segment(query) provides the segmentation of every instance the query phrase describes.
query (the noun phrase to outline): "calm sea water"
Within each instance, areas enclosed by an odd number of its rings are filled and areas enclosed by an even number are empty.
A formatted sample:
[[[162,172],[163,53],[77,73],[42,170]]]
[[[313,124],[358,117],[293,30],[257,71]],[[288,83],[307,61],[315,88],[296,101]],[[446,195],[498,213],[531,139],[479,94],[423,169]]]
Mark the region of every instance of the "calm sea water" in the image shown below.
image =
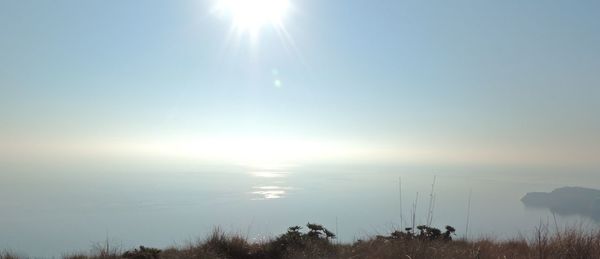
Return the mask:
[[[400,226],[400,204],[399,177],[402,179],[403,226],[410,225],[412,205],[417,200],[416,223],[421,224],[426,221],[433,178],[436,175],[433,226],[453,225],[459,237],[465,235],[469,196],[472,189],[469,237],[492,236],[498,238],[506,238],[531,232],[541,221],[555,223],[554,216],[548,210],[525,208],[519,200],[528,191],[550,191],[561,186],[577,186],[600,188],[600,175],[592,171],[584,171],[511,168],[497,169],[473,168],[381,167],[359,166],[351,167],[331,166],[298,167],[277,169],[230,168],[207,168],[203,170],[151,172],[114,172],[109,169],[88,173],[84,171],[62,172],[2,172],[0,184],[0,249],[6,249],[31,256],[49,257],[77,251],[88,251],[93,245],[108,239],[111,244],[127,249],[139,245],[158,247],[182,245],[202,238],[217,226],[228,232],[240,234],[256,240],[282,233],[290,226],[314,222],[323,224],[338,234],[340,240],[348,242],[373,234],[385,234]],[[556,215],[556,222],[560,225],[579,223],[596,228],[599,224],[583,216]]]

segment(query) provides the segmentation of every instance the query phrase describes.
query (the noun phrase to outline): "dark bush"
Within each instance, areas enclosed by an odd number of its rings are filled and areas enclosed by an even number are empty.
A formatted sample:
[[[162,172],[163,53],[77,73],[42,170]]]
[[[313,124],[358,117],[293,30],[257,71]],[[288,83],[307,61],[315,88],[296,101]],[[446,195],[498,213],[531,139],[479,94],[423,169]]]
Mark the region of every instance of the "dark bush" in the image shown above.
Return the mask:
[[[142,246],[140,246],[139,249],[135,249],[131,251],[126,251],[122,256],[123,258],[140,259],[158,259],[161,252],[161,250],[154,248],[150,248]]]

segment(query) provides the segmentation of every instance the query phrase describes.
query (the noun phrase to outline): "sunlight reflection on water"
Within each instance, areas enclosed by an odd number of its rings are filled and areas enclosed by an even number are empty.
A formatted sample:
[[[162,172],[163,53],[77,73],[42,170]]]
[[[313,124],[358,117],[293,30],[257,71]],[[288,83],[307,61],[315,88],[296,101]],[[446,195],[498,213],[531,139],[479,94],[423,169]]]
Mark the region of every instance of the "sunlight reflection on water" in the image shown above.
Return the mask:
[[[257,187],[253,187],[253,189],[257,190],[251,193],[260,196],[260,198],[254,198],[257,199],[275,199],[284,198],[287,190],[291,189],[290,187],[270,186],[259,186]]]
[[[279,199],[284,198],[292,188],[286,184],[285,178],[288,176],[289,172],[281,171],[254,171],[249,173],[255,178],[262,179],[261,183],[253,187],[251,193],[253,197],[252,200],[258,200]]]
[[[289,172],[270,171],[257,171],[249,173],[256,177],[263,178],[281,178],[286,177]]]

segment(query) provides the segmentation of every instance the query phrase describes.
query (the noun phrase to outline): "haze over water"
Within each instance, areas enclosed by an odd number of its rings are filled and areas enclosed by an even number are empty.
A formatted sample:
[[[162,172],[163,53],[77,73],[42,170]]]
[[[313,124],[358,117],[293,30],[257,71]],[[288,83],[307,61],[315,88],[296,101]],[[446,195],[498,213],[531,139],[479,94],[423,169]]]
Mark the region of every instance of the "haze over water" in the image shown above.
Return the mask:
[[[432,224],[441,227],[452,224],[460,237],[465,235],[469,190],[473,192],[470,219],[470,237],[493,236],[497,238],[510,238],[520,234],[527,235],[541,222],[554,224],[554,216],[560,226],[579,224],[596,228],[598,223],[584,216],[572,215],[554,215],[548,210],[526,208],[519,199],[529,191],[547,191],[567,185],[600,188],[598,174],[588,171],[570,172],[520,168],[491,169],[485,168],[364,167],[320,166],[291,168],[287,170],[256,170],[245,168],[212,168],[201,171],[178,172],[88,173],[83,177],[81,172],[56,172],[51,176],[39,173],[21,173],[22,179],[1,183],[0,200],[3,210],[0,226],[3,230],[0,243],[5,247],[34,256],[60,255],[69,252],[89,250],[95,244],[109,239],[112,245],[126,248],[141,245],[160,247],[185,243],[203,238],[217,226],[230,233],[240,233],[254,240],[270,237],[285,231],[289,226],[317,222],[336,230],[341,241],[348,242],[376,234],[385,234],[400,227],[400,214],[398,177],[402,177],[403,213],[404,227],[411,226],[412,204],[419,193],[415,224],[425,224],[433,176],[436,171],[435,202]]]

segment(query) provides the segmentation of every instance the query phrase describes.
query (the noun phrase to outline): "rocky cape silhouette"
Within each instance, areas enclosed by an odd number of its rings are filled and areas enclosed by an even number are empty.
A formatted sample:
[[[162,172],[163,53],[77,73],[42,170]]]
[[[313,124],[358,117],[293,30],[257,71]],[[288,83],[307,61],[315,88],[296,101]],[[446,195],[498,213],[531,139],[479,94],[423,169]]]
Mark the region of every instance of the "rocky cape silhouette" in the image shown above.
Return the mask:
[[[578,187],[562,187],[549,192],[531,192],[526,194],[521,200],[525,206],[530,207],[543,208],[547,208],[556,213],[563,215],[568,215],[577,214],[589,217],[597,221],[600,221],[600,190],[590,188]]]

